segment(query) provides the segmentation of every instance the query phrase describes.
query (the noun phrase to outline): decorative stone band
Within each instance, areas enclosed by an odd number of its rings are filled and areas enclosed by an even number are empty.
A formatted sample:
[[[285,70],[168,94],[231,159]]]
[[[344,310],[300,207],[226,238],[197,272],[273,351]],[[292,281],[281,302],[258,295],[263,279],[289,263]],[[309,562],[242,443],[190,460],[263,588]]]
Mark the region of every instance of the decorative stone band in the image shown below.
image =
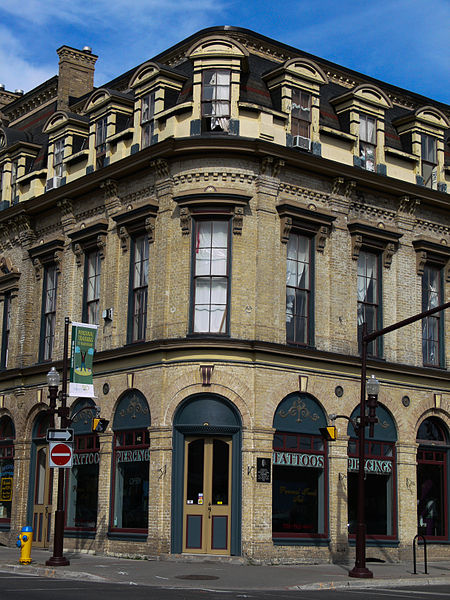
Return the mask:
[[[306,467],[311,468],[324,468],[324,457],[323,455],[280,452],[273,452],[273,465]]]
[[[387,460],[371,459],[366,459],[365,464],[365,471],[369,473],[380,474],[388,474],[392,473],[392,461]],[[359,467],[359,458],[348,458],[348,471],[357,471]]]

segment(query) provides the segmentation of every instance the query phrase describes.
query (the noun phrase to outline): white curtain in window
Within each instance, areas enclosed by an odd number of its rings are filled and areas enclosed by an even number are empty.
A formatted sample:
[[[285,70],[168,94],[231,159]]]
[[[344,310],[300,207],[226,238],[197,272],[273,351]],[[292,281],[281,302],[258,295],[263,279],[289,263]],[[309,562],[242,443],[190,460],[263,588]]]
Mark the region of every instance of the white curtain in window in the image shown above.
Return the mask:
[[[362,305],[361,303],[365,303],[369,301],[368,295],[370,286],[372,282],[374,274],[375,262],[371,260],[366,260],[365,255],[361,254],[358,260],[357,285],[358,313],[357,317],[358,325],[362,325],[364,321],[364,317]]]
[[[230,76],[229,72],[216,72],[211,75],[210,85],[215,86],[215,93],[212,102],[212,108],[211,129],[218,127],[224,131],[229,131],[229,112]]]

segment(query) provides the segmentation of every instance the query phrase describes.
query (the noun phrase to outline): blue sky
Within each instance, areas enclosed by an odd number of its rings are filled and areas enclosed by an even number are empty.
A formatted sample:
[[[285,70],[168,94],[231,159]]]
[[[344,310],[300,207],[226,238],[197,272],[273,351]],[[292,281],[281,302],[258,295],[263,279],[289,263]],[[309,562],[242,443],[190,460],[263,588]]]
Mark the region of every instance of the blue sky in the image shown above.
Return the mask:
[[[27,91],[58,72],[56,48],[64,44],[78,48],[89,45],[98,57],[95,85],[100,85],[145,61],[200,29],[220,25],[230,25],[247,28],[346,67],[442,102],[449,102],[450,60],[449,50],[450,0],[375,0],[371,2],[348,0],[286,0],[282,3],[271,0],[77,0],[0,0],[0,80],[9,90],[22,89]]]

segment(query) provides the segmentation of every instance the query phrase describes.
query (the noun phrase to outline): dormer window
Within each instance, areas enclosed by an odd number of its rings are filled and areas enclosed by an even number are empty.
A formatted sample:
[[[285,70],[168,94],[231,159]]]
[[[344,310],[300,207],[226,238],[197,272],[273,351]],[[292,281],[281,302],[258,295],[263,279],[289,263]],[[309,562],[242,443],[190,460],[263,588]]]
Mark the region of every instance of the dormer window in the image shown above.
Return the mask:
[[[229,128],[231,91],[231,72],[228,70],[217,70],[209,69],[202,72],[202,113],[207,131],[219,131],[228,132]]]
[[[376,119],[364,114],[360,114],[359,141],[361,167],[369,171],[375,171],[376,140]]]
[[[298,89],[293,89],[292,92],[291,119],[291,133],[293,137],[293,145],[299,147],[309,150],[310,148],[311,132],[311,95]]]
[[[63,169],[64,147],[65,140],[62,138],[60,139],[55,141],[54,146],[53,164],[54,170],[54,175],[58,177],[63,177]]]
[[[141,118],[142,136],[142,148],[148,147],[151,143],[154,132],[154,122],[155,100],[155,93],[153,92],[148,94],[142,98]]]
[[[106,156],[106,147],[107,125],[107,116],[100,118],[96,123],[96,135],[95,139],[96,157],[96,170],[104,167]]]
[[[437,184],[437,167],[436,138],[426,134],[421,134],[421,174],[423,178],[425,187],[435,189]]]

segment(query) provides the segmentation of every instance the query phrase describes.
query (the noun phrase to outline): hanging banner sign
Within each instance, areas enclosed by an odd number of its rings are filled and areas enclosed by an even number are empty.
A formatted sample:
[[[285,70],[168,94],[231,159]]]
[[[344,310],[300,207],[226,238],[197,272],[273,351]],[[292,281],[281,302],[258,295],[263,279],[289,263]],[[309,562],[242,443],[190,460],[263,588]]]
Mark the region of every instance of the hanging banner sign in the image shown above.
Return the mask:
[[[90,324],[78,323],[72,322],[72,329],[71,355],[70,368],[69,397],[83,397],[94,398],[93,373],[93,359],[95,348],[95,344],[98,326]]]

